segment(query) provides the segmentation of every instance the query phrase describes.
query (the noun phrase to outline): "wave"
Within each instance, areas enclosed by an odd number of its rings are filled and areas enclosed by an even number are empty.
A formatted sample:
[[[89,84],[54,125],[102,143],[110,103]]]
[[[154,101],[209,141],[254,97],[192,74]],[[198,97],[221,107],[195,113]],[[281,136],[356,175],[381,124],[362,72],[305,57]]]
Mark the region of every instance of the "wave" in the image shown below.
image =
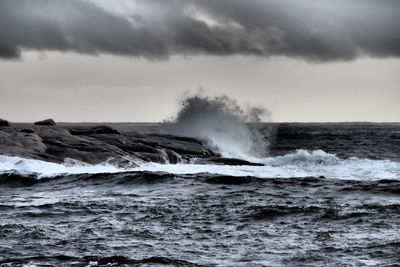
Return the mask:
[[[55,163],[32,159],[27,159],[23,158],[0,155],[0,174],[9,174],[16,173],[21,175],[30,176],[34,175],[39,179],[51,177],[64,174],[84,174],[107,173],[116,173],[124,171],[124,170],[108,163],[105,163],[96,165],[84,164],[77,161],[73,164],[68,160],[63,164]]]
[[[135,170],[146,171],[154,171],[178,174],[185,174],[208,173],[233,176],[249,176],[261,178],[323,177],[334,179],[361,180],[400,179],[400,163],[387,160],[376,160],[353,158],[345,159],[341,159],[332,154],[319,150],[310,152],[303,150],[298,150],[297,152],[283,156],[265,158],[263,159],[257,159],[257,162],[265,164],[265,166],[237,166],[203,165],[189,164],[165,165],[157,164],[140,166]]]
[[[327,153],[321,150],[310,151],[304,150],[299,150],[293,153],[282,156],[252,159],[251,161],[266,164],[263,166],[234,166],[203,164],[171,164],[145,163],[138,167],[125,169],[117,167],[107,163],[96,165],[83,165],[60,164],[31,159],[27,159],[0,155],[0,174],[16,174],[33,177],[37,179],[49,178],[64,175],[90,174],[109,173],[146,172],[155,173],[165,173],[179,175],[190,175],[206,173],[220,175],[239,177],[249,176],[259,178],[282,178],[323,177],[333,179],[360,180],[368,180],[366,181],[385,179],[400,180],[400,163],[388,160],[375,160],[355,158],[342,159],[332,154]]]
[[[220,154],[225,157],[230,157],[244,159],[249,156],[265,156],[268,152],[270,129],[258,126],[257,122],[261,122],[261,116],[269,116],[265,109],[258,107],[250,107],[244,109],[233,99],[225,95],[217,97],[209,97],[200,93],[193,95],[186,95],[182,101],[181,109],[172,121],[174,123],[164,125],[163,132],[180,136],[199,138],[212,150]]]

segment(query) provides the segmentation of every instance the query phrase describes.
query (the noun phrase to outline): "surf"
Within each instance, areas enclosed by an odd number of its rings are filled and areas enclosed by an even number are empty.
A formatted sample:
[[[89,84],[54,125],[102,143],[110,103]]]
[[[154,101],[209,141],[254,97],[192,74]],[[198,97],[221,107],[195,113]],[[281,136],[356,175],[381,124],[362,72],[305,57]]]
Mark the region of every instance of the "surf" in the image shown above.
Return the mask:
[[[196,164],[195,161],[190,163],[167,164],[153,163],[142,163],[138,167],[130,168],[121,168],[106,162],[101,164],[93,165],[88,164],[82,165],[78,162],[75,165],[68,162],[62,164],[30,159],[0,155],[0,174],[16,174],[36,177],[37,179],[48,178],[64,175],[93,174],[104,173],[149,172],[157,173],[162,172],[177,175],[205,173],[238,177],[248,176],[265,179],[272,178],[282,178],[323,177],[333,179],[358,180],[370,180],[391,179],[400,180],[400,163],[388,160],[376,160],[357,158],[352,158],[342,159],[333,154],[327,153],[321,150],[307,151],[309,150],[297,150],[296,152],[281,156],[274,157],[258,158],[257,162],[264,164],[264,166],[233,166],[210,164]]]

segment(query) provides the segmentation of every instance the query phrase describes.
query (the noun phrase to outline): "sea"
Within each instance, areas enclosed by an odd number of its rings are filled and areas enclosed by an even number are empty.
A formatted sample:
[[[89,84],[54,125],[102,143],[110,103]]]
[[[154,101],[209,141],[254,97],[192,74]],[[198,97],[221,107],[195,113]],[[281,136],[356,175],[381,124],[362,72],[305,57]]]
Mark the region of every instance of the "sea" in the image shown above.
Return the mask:
[[[248,160],[265,166],[234,166],[197,164],[193,161],[174,164],[147,163],[131,169],[123,169],[107,164],[92,166],[73,166],[0,155],[0,266],[242,266],[400,266],[400,123],[269,123],[261,125],[268,134],[268,146],[262,146],[262,156],[243,156]],[[121,124],[110,124],[119,131],[160,132],[162,124],[153,123]]]

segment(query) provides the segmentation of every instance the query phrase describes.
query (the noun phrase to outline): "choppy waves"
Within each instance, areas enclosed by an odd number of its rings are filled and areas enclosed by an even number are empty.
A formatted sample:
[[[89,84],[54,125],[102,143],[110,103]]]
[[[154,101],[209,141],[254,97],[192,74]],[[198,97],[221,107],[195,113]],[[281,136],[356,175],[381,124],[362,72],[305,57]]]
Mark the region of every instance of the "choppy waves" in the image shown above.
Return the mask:
[[[372,180],[389,179],[396,180],[400,179],[400,163],[388,160],[375,160],[355,158],[342,159],[332,154],[327,153],[321,150],[310,151],[304,150],[299,150],[294,153],[276,157],[260,158],[252,158],[251,161],[265,164],[265,166],[235,166],[215,165],[197,164],[193,163],[189,164],[161,164],[151,163],[143,164],[136,168],[122,169],[107,163],[96,165],[70,164],[60,164],[16,157],[0,156],[0,174],[14,174],[33,177],[37,179],[48,178],[63,175],[96,174],[101,173],[149,172],[160,172],[179,175],[207,173],[212,174],[239,177],[249,176],[250,177],[262,178],[323,177],[333,179],[360,180]]]

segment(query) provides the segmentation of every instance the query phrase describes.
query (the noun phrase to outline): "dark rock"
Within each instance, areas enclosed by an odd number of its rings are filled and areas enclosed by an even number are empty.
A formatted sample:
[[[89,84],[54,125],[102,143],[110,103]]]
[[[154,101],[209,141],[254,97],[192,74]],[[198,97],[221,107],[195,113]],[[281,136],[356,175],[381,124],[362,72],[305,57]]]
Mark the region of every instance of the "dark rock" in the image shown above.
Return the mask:
[[[122,167],[132,167],[142,162],[175,163],[188,162],[194,159],[200,164],[252,165],[261,165],[237,159],[228,159],[220,158],[196,139],[157,134],[157,135],[133,133],[121,133],[112,128],[107,126],[85,127],[69,127],[40,125],[27,128],[27,125],[16,125],[11,127],[1,127],[0,132],[0,154],[42,160],[59,163],[78,162],[96,164],[107,162]]]
[[[149,134],[149,136],[165,138],[181,141],[201,144],[203,143],[199,140],[195,138],[189,137],[175,136],[167,134],[161,134],[155,133],[153,134]]]
[[[20,131],[20,132],[27,133],[34,133],[35,131],[31,129],[23,129],[21,130]]]
[[[164,159],[163,155],[156,153],[149,153],[143,152],[145,153],[138,153],[137,156],[140,159],[146,162],[152,162],[165,163],[165,159]]]
[[[68,131],[73,135],[82,135],[101,134],[120,134],[118,131],[108,126],[100,125],[102,126],[88,127],[83,127],[71,129]]]
[[[266,166],[263,164],[259,163],[255,163],[244,160],[232,158],[225,158],[212,157],[208,158],[200,159],[197,161],[197,163],[202,164],[216,164],[236,166],[244,165],[251,166]]]
[[[9,122],[6,120],[0,119],[0,126],[9,126]]]
[[[52,126],[56,125],[55,121],[52,119],[45,119],[47,120],[38,121],[33,124],[37,125],[48,126]]]
[[[187,138],[183,139],[179,137],[177,138],[173,138],[169,135],[162,136],[164,135],[150,135],[142,137],[141,140],[143,143],[151,146],[155,146],[166,149],[175,151],[179,154],[185,154],[196,155],[201,158],[211,156],[215,156],[215,154],[204,146],[198,139],[193,139],[196,141],[190,141],[194,138]]]

